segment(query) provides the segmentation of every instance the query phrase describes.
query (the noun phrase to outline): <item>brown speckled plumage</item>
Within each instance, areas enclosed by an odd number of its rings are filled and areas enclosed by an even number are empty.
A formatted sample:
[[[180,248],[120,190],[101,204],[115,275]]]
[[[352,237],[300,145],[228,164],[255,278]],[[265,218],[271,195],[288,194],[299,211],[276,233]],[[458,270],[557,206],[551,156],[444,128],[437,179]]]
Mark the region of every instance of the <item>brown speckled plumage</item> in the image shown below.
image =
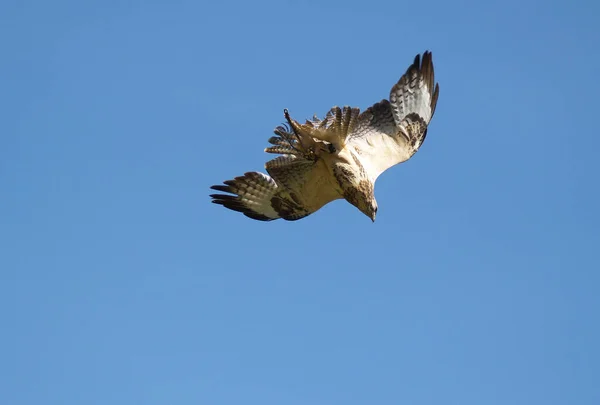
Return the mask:
[[[378,210],[374,194],[374,184],[380,174],[389,168],[410,159],[421,147],[427,134],[428,127],[437,105],[439,86],[435,81],[431,52],[425,52],[422,56],[418,55],[397,83],[391,89],[389,98],[376,103],[361,113],[359,109],[346,106],[332,108],[322,120],[316,117],[302,124],[292,119],[287,110],[283,113],[288,124],[276,127],[265,152],[281,155],[264,164],[269,175],[256,172],[250,172],[210,188],[230,194],[211,194],[212,202],[243,213],[250,218],[266,221],[282,218],[288,220],[297,220],[315,212],[328,203],[337,199],[344,198],[373,220]]]

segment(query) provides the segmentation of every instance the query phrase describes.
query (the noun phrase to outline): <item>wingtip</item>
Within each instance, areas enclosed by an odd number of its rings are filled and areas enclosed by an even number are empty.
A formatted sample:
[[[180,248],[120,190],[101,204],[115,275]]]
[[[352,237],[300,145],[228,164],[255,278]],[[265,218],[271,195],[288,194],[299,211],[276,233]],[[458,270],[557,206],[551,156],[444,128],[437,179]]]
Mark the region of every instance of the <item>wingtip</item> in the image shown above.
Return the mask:
[[[420,63],[420,65],[417,65],[417,68],[422,69],[426,67],[427,66],[431,66],[431,68],[433,67],[432,58],[432,52],[428,50],[425,50],[423,54]]]
[[[421,64],[421,54],[417,54],[414,59],[413,63],[413,67],[419,68]]]

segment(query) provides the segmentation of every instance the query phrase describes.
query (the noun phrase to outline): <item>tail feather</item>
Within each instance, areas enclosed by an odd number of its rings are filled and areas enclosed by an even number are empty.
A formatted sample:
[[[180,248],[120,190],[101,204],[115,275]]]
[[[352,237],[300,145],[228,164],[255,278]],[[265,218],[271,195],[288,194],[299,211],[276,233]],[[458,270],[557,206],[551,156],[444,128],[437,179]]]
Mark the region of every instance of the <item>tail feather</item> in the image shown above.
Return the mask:
[[[279,126],[273,131],[277,136],[270,137],[268,141],[272,146],[263,149],[266,153],[290,155],[296,155],[294,156],[302,155],[303,147],[298,141],[298,139],[287,126]]]
[[[232,194],[233,195],[221,194],[211,194],[212,202],[223,206],[234,211],[240,212],[253,219],[264,221],[269,221],[280,218],[278,214],[273,208],[271,204],[271,199],[275,196],[278,187],[275,181],[270,177],[262,173],[256,172],[248,172],[241,176],[223,182],[224,185],[212,185],[211,189]]]
[[[322,121],[316,116],[311,120],[306,120],[305,124],[300,124],[286,115],[290,121],[290,125],[295,131],[303,136],[334,145],[337,150],[342,150],[345,144],[347,135],[351,133],[358,120],[360,113],[360,109],[347,106],[341,108],[338,106],[333,106],[327,113]]]
[[[297,155],[298,153],[297,151],[293,149],[288,145],[276,145],[278,146],[273,146],[265,148],[264,151],[267,153],[277,154],[290,155]]]

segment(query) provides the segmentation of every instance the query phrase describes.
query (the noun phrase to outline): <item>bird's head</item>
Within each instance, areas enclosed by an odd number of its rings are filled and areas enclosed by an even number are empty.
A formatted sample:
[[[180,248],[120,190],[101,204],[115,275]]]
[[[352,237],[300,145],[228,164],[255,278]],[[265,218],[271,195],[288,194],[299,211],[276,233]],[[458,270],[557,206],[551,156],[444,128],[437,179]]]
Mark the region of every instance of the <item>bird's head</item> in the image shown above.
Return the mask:
[[[346,199],[374,222],[376,217],[378,207],[377,202],[374,196],[373,183],[366,181],[361,181],[357,187],[347,191],[345,195]]]
[[[372,220],[372,222],[375,222],[378,207],[376,201],[373,197],[370,201],[366,202],[365,207],[365,208],[360,210]]]

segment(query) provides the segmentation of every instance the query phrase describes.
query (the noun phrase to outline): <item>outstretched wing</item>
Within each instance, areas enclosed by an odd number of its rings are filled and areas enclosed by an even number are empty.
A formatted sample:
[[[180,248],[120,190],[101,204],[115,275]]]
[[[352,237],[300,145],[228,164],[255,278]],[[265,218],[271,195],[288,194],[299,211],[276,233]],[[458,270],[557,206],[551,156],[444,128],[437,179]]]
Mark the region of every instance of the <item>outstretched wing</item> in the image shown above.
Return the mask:
[[[223,185],[212,185],[211,189],[230,194],[211,194],[212,202],[234,211],[240,212],[252,219],[263,221],[269,221],[280,218],[279,214],[275,210],[271,205],[271,199],[278,193],[278,186],[274,180],[265,174],[257,172],[247,172],[242,176],[238,176],[231,180],[226,180]]]
[[[278,127],[275,131],[276,136],[268,140],[273,146],[264,150],[270,153],[276,153],[282,155],[267,162],[265,167],[270,176],[256,172],[250,172],[231,180],[225,181],[223,185],[215,185],[210,188],[232,194],[212,194],[213,203],[222,205],[227,208],[244,213],[248,217],[258,220],[268,221],[280,218],[287,220],[298,220],[315,212],[328,203],[342,197],[336,186],[329,170],[322,160],[314,155],[314,151],[306,149],[306,143],[313,149],[316,144],[314,140],[306,140],[302,137],[296,138],[286,127]]]
[[[418,150],[426,137],[428,125],[435,111],[439,92],[439,85],[435,83],[432,56],[430,52],[425,52],[421,60],[420,54],[416,56],[413,63],[391,90],[389,100],[383,100],[364,111],[359,117],[356,125],[348,137],[347,145],[355,149],[373,181],[382,173],[389,168],[410,159]]]
[[[282,155],[268,162],[265,166],[267,171],[281,188],[281,192],[273,198],[271,204],[282,218],[290,220],[300,219],[315,212],[330,202],[342,197],[330,172],[322,159],[309,160],[293,155]]]

